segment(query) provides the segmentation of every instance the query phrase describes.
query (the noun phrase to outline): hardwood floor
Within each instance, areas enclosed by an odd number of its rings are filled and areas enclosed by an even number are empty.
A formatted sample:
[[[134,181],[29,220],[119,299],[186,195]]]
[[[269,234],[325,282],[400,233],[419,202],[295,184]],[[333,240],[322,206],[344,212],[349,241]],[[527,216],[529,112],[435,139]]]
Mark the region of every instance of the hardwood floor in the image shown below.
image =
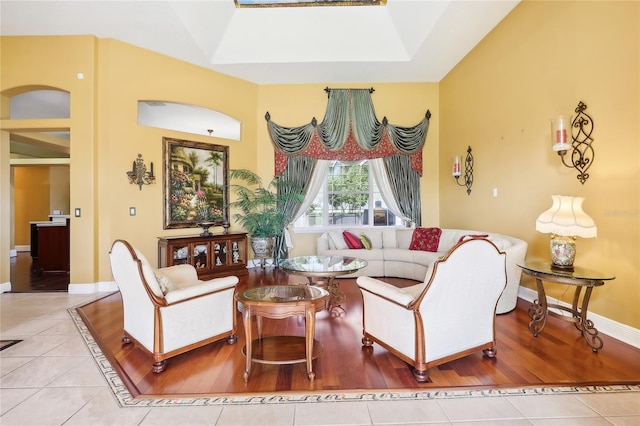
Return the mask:
[[[363,349],[361,344],[362,322],[362,300],[354,279],[340,279],[340,286],[347,296],[345,317],[332,317],[325,311],[318,313],[316,321],[316,339],[324,345],[324,352],[314,362],[315,382],[308,382],[304,363],[284,365],[253,364],[248,384],[243,381],[245,360],[241,352],[244,342],[242,319],[238,313],[238,343],[230,346],[223,340],[170,359],[164,372],[157,374],[151,372],[151,360],[131,344],[125,346],[121,342],[123,321],[120,294],[115,293],[77,309],[97,342],[133,396],[174,397],[277,392],[315,392],[451,388],[530,387],[562,385],[640,384],[640,350],[604,335],[604,349],[594,354],[573,325],[551,317],[544,330],[536,339],[528,330],[528,302],[519,299],[516,310],[497,317],[496,326],[498,355],[493,359],[482,357],[482,352],[430,369],[430,383],[419,384],[414,381],[410,369],[406,364],[377,345],[371,350]],[[304,281],[303,277],[289,277],[280,269],[268,268],[266,270],[254,269],[240,280],[238,291],[250,287],[287,283],[296,284]],[[299,317],[278,320],[264,319],[264,335],[291,335],[304,336],[304,319]],[[398,279],[385,280],[399,286],[411,285],[413,281]]]
[[[68,273],[42,273],[38,274],[31,269],[32,263],[32,259],[29,252],[18,252],[16,257],[10,258],[10,270],[11,292],[32,292],[67,291],[70,281],[70,277]]]

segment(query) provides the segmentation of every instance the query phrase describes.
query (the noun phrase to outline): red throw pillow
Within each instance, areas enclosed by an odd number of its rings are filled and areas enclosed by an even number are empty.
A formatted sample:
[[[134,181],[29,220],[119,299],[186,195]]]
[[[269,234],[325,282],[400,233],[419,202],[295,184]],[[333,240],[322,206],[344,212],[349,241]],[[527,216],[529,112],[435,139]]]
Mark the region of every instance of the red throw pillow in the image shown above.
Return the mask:
[[[411,250],[420,250],[424,251],[437,252],[440,238],[442,231],[440,228],[416,228],[413,233],[411,242],[409,248]]]
[[[362,249],[363,247],[362,243],[359,237],[352,233],[348,231],[343,231],[343,236],[346,243],[349,249]]]
[[[467,239],[473,239],[488,238],[489,235],[487,234],[470,234],[468,235],[464,235],[459,238],[458,243],[459,243]]]

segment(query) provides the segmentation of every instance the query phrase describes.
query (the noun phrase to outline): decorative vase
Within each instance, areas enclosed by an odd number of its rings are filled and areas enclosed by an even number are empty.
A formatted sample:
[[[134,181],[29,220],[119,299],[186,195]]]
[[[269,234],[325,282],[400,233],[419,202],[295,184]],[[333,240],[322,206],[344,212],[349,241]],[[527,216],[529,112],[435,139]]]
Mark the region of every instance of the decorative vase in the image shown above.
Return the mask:
[[[251,237],[251,243],[252,249],[254,253],[254,258],[260,259],[260,264],[263,269],[265,266],[265,260],[268,258],[273,258],[273,254],[275,245],[275,237]]]
[[[572,236],[561,236],[553,234],[550,241],[550,247],[552,263],[552,268],[560,269],[568,271],[573,271],[574,269],[573,264],[575,259],[576,249],[576,238]]]

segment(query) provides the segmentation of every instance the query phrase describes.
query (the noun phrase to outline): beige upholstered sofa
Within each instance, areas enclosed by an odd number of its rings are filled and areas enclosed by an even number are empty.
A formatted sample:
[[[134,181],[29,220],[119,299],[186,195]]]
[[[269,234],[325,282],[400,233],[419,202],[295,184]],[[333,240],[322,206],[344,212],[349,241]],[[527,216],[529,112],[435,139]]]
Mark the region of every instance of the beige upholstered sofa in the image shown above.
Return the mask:
[[[409,250],[414,230],[413,228],[395,228],[355,228],[349,230],[356,235],[365,234],[371,242],[372,249],[349,249],[346,244],[340,245],[343,230],[326,232],[317,239],[317,254],[326,256],[337,255],[355,257],[367,260],[368,266],[351,275],[345,277],[365,276],[378,277],[396,277],[424,281],[426,272],[432,263],[446,254],[464,237],[486,235],[488,240],[492,241],[498,249],[506,253],[507,285],[498,303],[497,313],[505,313],[515,309],[522,270],[516,264],[524,260],[528,246],[526,241],[510,236],[483,231],[452,229],[442,229],[436,252],[416,250]]]

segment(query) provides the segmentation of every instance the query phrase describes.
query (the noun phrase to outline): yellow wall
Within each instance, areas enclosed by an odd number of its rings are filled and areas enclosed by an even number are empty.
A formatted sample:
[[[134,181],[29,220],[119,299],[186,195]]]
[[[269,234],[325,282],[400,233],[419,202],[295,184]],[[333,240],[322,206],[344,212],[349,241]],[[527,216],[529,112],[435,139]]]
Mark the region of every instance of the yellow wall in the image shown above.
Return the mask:
[[[15,226],[15,245],[30,245],[30,221],[44,221],[48,220],[50,201],[50,175],[48,166],[30,166],[28,167],[15,167],[14,172],[15,185],[14,186],[14,199],[15,217],[20,219]]]
[[[141,192],[136,185],[130,185],[125,173],[139,152],[146,161],[153,161],[159,168],[162,163],[162,137],[166,136],[198,141],[229,145],[230,168],[255,168],[257,89],[256,85],[109,39],[99,39],[89,36],[59,37],[0,37],[2,72],[0,91],[3,105],[2,118],[7,118],[7,99],[15,94],[43,86],[69,91],[71,100],[71,119],[64,121],[71,130],[70,209],[81,208],[82,216],[71,220],[71,284],[81,284],[112,280],[107,254],[114,239],[125,238],[141,250],[155,265],[158,236],[185,233],[185,230],[163,230],[163,187],[160,175],[156,185],[145,186]],[[141,126],[137,125],[137,101],[146,99],[163,100],[193,104],[216,110],[240,120],[242,124],[241,141],[230,141]],[[8,156],[2,155],[1,162],[0,186],[4,188],[9,179]],[[1,236],[10,235],[10,214],[2,209],[0,219]],[[31,129],[40,129],[51,120],[30,120],[25,124]],[[16,123],[5,119],[2,124],[3,131],[15,129]],[[0,282],[9,282],[8,269],[2,266]],[[8,151],[7,131],[2,133],[2,152]],[[0,257],[7,260],[9,247],[3,243]],[[2,204],[9,203],[9,191],[2,190]],[[138,216],[128,216],[129,207],[137,207]],[[84,72],[84,80],[77,79],[77,72]]]
[[[373,87],[372,100],[379,121],[386,116],[391,124],[405,126],[413,126],[420,122],[428,110],[432,113],[428,134],[423,151],[423,175],[421,181],[421,196],[423,201],[422,218],[423,226],[437,226],[439,219],[438,178],[439,122],[439,97],[437,84],[421,83],[392,84],[388,83],[360,84],[343,83],[329,86],[333,88],[366,88]],[[259,101],[256,119],[258,123],[258,172],[263,176],[273,176],[274,170],[273,162],[274,156],[272,143],[267,128],[264,116],[268,111],[273,122],[285,126],[297,126],[308,124],[314,116],[320,123],[323,119],[328,101],[325,91],[326,84],[311,84],[307,85],[262,85],[259,89]],[[317,233],[293,233],[292,238],[294,248],[292,254],[297,255],[315,254]]]
[[[548,235],[535,232],[535,217],[551,206],[551,194],[585,196],[584,209],[595,221],[599,231],[597,239],[578,239],[576,265],[614,273],[617,279],[594,291],[589,310],[636,328],[640,327],[640,229],[639,225],[640,163],[639,99],[640,2],[551,2],[525,1],[519,5],[462,61],[441,81],[440,214],[442,227],[469,227],[515,235],[529,241],[528,259],[549,260]],[[576,171],[562,166],[558,155],[551,150],[549,117],[572,114],[579,101],[586,103],[594,122],[595,160],[589,171],[590,177],[583,186],[576,178]],[[473,191],[470,196],[456,186],[451,175],[451,156],[464,154],[467,145],[471,145],[475,161]],[[551,295],[569,302],[572,292],[562,285],[553,289]],[[531,280],[524,279],[524,285],[534,288]],[[498,188],[498,198],[492,196],[492,188]]]

